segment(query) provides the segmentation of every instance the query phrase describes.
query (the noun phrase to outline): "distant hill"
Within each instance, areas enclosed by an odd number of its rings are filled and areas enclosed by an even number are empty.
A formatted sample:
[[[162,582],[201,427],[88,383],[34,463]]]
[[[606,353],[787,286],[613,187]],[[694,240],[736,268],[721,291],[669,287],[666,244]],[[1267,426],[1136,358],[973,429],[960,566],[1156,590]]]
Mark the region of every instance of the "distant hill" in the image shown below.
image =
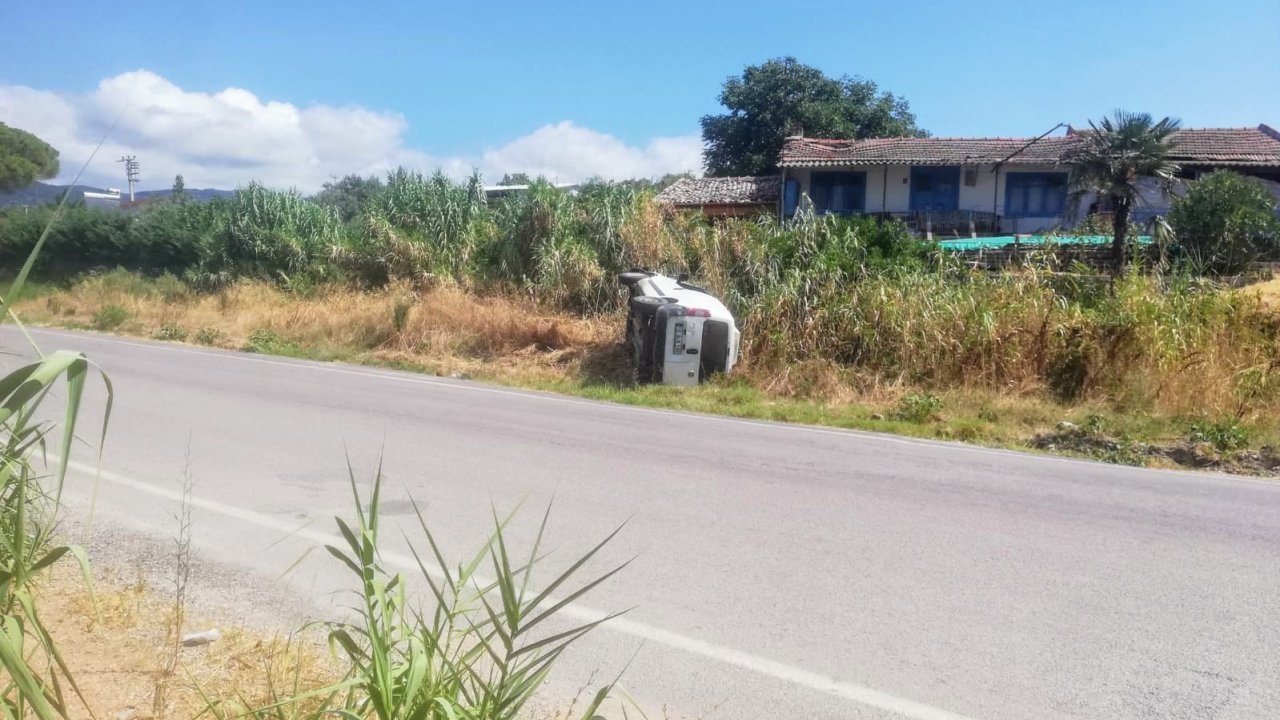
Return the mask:
[[[38,182],[14,192],[0,195],[0,207],[8,206],[41,205],[58,201],[63,191],[70,187],[72,200],[83,199],[84,191],[97,192],[107,192],[108,189],[84,185],[66,186]],[[201,202],[220,197],[228,197],[233,195],[233,191],[217,189],[189,189],[185,192],[191,197]],[[157,190],[137,191],[134,196],[138,199],[169,195],[171,190]]]

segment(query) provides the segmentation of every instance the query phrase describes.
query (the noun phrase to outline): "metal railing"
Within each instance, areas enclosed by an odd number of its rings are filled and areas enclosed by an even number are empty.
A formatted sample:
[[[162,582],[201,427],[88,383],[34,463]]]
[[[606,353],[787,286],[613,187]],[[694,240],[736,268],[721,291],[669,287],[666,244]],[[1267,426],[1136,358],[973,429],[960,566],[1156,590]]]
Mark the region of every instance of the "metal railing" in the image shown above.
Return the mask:
[[[1000,216],[989,212],[966,210],[948,211],[867,212],[862,215],[885,219],[891,219],[901,221],[911,230],[922,236],[932,235],[935,239],[944,239],[948,237],[964,237],[1000,234]]]

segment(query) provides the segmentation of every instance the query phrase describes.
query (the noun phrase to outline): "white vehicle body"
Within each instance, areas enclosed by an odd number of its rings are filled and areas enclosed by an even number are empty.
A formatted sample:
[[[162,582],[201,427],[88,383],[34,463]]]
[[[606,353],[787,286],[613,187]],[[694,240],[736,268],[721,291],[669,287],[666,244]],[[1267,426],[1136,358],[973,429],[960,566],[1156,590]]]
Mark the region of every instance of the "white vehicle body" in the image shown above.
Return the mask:
[[[740,335],[732,315],[722,302],[704,290],[674,278],[655,273],[633,271],[619,275],[619,281],[629,287],[631,295],[627,325],[627,335],[636,369],[636,377],[638,382],[658,382],[666,385],[693,386],[717,373],[729,373],[737,362]]]

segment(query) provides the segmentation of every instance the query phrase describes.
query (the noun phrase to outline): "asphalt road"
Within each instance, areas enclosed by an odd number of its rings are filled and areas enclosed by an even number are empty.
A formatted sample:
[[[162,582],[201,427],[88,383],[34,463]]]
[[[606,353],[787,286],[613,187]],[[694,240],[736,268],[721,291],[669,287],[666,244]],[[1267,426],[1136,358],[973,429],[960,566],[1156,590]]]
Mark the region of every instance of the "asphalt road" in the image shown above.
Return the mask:
[[[362,479],[382,456],[390,517],[411,521],[408,496],[425,502],[430,523],[455,554],[477,546],[498,511],[525,504],[512,531],[526,538],[552,497],[553,567],[629,520],[596,569],[637,556],[633,564],[570,612],[576,620],[634,606],[631,612],[588,638],[558,667],[548,693],[569,694],[596,668],[604,676],[630,663],[622,684],[645,705],[675,717],[746,718],[912,718],[917,720],[1035,718],[1280,718],[1280,484],[1217,476],[1143,470],[915,440],[655,411],[496,388],[476,383],[62,332],[35,331],[43,347],[83,349],[110,374],[117,390],[94,521],[112,529],[117,561],[173,537],[175,498],[189,446],[195,487],[195,546],[210,571],[195,579],[269,612],[325,612],[346,579],[333,563],[305,549],[332,533],[332,515],[348,513],[347,454]],[[85,508],[93,452],[80,452],[71,494]],[[388,533],[392,564],[407,560],[406,542]],[[10,327],[0,332],[0,347],[28,352]],[[278,587],[292,600],[255,601],[263,589]],[[102,393],[95,389],[86,402],[91,414]]]

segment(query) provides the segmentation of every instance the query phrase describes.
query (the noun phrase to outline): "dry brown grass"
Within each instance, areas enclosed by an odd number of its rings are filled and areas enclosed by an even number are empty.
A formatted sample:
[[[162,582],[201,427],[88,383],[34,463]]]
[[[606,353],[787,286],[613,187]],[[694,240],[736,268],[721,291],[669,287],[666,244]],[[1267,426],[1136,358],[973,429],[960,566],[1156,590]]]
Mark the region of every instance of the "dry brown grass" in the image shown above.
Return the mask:
[[[151,592],[140,582],[126,582],[114,577],[99,578],[92,597],[77,574],[63,570],[53,573],[40,592],[41,613],[87,702],[71,701],[71,718],[105,718],[197,718],[206,708],[206,697],[215,700],[243,699],[263,706],[269,702],[271,683],[281,689],[320,687],[338,678],[339,672],[316,637],[274,635],[220,625],[222,638],[205,646],[182,648],[174,676],[165,677],[166,660],[172,649],[167,627],[173,601]],[[160,683],[167,683],[167,706],[157,713],[153,702]],[[193,617],[187,628],[201,629],[219,624]]]
[[[1280,277],[1276,277],[1269,280],[1251,285],[1242,290],[1242,292],[1249,293],[1256,293],[1263,306],[1274,311],[1280,311]]]
[[[164,292],[124,274],[113,273],[83,281],[41,298],[18,303],[17,310],[28,322],[91,326],[104,307],[122,307],[127,318],[115,331],[143,337],[158,336],[163,329],[184,334],[186,341],[230,349],[244,349],[257,332],[270,331],[282,341],[321,355],[411,363],[445,373],[484,373],[490,377],[575,378],[585,371],[606,374],[619,372],[623,358],[615,358],[620,322],[614,317],[586,318],[552,310],[514,295],[481,296],[447,285],[428,288],[399,283],[373,293],[334,288],[304,298],[259,282],[242,282],[213,294],[195,294],[176,285]]]

